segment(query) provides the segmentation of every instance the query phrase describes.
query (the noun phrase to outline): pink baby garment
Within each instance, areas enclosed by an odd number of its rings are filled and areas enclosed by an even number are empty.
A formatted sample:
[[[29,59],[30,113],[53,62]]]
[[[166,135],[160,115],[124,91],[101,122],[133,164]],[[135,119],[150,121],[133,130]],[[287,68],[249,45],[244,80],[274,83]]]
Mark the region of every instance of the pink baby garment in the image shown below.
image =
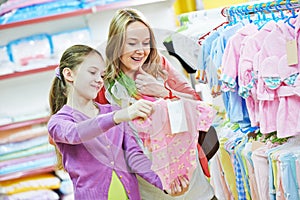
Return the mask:
[[[182,99],[175,101],[182,101],[186,118],[188,131],[172,134],[171,129],[167,104],[171,100],[164,100],[162,99],[155,102],[154,113],[145,121],[140,119],[134,120],[134,124],[136,127],[140,137],[148,143],[145,144],[152,154],[152,170],[156,172],[162,181],[164,188],[170,189],[170,185],[179,175],[185,175],[190,181],[196,166],[198,157],[197,154],[197,146],[199,130],[206,131],[208,130],[212,123],[215,113],[213,108],[204,102],[192,100]]]

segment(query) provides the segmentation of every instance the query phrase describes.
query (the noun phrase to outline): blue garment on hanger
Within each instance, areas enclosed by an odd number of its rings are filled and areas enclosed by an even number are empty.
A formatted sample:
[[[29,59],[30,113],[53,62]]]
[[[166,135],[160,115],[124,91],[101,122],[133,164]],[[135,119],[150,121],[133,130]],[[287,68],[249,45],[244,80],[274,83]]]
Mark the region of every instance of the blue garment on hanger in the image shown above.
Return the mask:
[[[288,153],[280,156],[279,159],[281,161],[282,177],[284,191],[284,195],[286,199],[287,200],[298,200],[300,199],[299,192],[299,186],[296,177],[296,169],[295,162],[296,158],[294,154],[295,153]]]

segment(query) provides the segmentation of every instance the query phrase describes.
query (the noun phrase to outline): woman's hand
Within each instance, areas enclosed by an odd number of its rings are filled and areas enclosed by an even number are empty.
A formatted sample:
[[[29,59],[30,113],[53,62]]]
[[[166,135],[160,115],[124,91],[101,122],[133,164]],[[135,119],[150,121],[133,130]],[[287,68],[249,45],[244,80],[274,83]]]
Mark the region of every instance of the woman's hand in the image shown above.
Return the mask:
[[[188,179],[184,176],[180,176],[176,178],[171,184],[171,191],[166,191],[172,196],[178,196],[182,195],[187,191],[189,187],[189,183]]]
[[[144,95],[158,97],[163,97],[168,96],[168,90],[164,87],[163,83],[161,83],[157,80],[150,74],[146,72],[140,66],[139,71],[139,72],[136,77],[135,81],[138,92]]]
[[[150,101],[142,99],[138,100],[138,101],[126,108],[116,111],[114,115],[114,120],[117,124],[121,122],[133,120],[134,119],[140,117],[144,119],[148,118],[148,116],[152,114],[153,110],[153,107],[154,103]]]

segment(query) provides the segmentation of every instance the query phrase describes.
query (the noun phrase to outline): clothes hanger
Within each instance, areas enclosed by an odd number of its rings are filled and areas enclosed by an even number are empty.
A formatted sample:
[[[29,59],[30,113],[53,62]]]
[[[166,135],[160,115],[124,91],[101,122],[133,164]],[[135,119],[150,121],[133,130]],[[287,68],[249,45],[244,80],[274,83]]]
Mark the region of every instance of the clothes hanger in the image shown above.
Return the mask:
[[[288,18],[284,13],[281,8],[281,4],[282,0],[277,0],[275,4],[275,8],[277,12],[280,12],[280,18],[279,16],[277,22],[279,20],[283,20],[287,18]]]
[[[265,7],[265,10],[269,12],[270,14],[271,12],[272,18],[268,18],[268,20],[271,20],[278,21],[273,11],[270,9],[271,7],[272,2],[268,2]]]
[[[260,16],[259,9],[256,7],[260,5],[256,4],[254,4],[252,8],[252,13],[255,13],[256,15],[256,19],[254,20],[253,21],[254,24],[258,26],[259,26],[259,22],[260,23],[262,19],[261,18],[261,14]]]
[[[291,24],[290,20],[297,17],[298,15],[297,16],[293,7],[292,9],[292,3],[291,5],[290,0],[287,0],[285,5],[288,10],[291,11],[292,15],[293,16],[288,17],[284,22],[286,23],[287,22],[294,30],[295,28],[295,26]]]
[[[244,5],[242,8],[243,11],[246,18],[248,19],[249,23],[252,23],[253,21],[250,16],[250,10],[248,9],[248,5]]]
[[[218,28],[222,27],[227,24],[230,23],[226,21],[224,22],[223,22],[217,26],[212,29],[212,31],[210,31],[200,37],[198,40],[199,45],[202,45],[202,41],[206,39],[205,38],[209,35],[210,35],[211,32],[218,30]]]
[[[233,10],[234,8],[235,7],[231,7],[228,9],[229,19],[229,23],[223,28],[227,28],[225,27],[230,26],[237,23],[237,20]]]
[[[262,21],[262,25],[261,23],[258,29],[259,30],[266,24],[270,21],[272,20],[277,21],[277,20],[274,13],[270,8],[272,2],[268,2],[268,3],[264,5],[263,3],[259,4],[259,9],[263,15]],[[272,18],[268,18],[266,14],[265,13],[266,10],[269,14],[270,12],[272,16]]]
[[[228,21],[225,21],[223,22],[217,26],[212,29],[212,31],[210,31],[200,37],[198,40],[199,45],[201,45],[202,41],[212,32],[217,30],[221,27],[229,23]],[[225,10],[228,8],[224,7],[221,11],[221,14],[225,17],[226,17],[225,12]]]
[[[170,88],[168,88],[166,80],[164,83],[164,87],[169,91],[169,96],[164,97],[165,101],[166,99],[175,100],[181,99],[180,98],[174,95],[173,94]],[[171,79],[171,80],[175,82],[175,80]]]

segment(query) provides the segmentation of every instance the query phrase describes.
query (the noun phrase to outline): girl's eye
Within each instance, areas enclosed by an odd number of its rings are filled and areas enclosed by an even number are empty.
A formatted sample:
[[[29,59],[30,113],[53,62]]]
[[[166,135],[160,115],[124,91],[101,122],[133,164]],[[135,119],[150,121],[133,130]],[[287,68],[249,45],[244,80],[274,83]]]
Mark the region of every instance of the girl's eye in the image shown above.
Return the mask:
[[[151,43],[147,42],[142,44],[145,46],[151,45],[149,44]]]
[[[135,43],[127,43],[131,46],[135,46]]]

